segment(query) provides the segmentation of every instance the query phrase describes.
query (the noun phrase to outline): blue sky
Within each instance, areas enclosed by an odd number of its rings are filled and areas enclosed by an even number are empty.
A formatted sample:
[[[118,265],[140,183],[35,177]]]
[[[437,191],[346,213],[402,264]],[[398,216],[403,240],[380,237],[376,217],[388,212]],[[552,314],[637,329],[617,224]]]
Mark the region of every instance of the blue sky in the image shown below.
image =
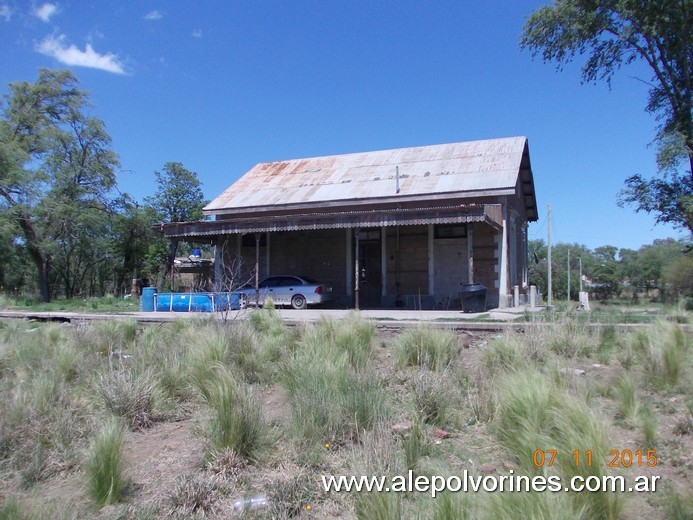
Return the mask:
[[[579,61],[557,72],[554,65],[535,60],[517,45],[526,16],[546,2],[532,0],[444,1],[206,1],[92,1],[26,2],[0,0],[0,90],[6,94],[8,82],[36,80],[39,68],[70,68],[93,99],[95,115],[104,120],[122,164],[118,187],[139,200],[155,192],[154,172],[173,160],[198,173],[207,199],[212,199],[258,162],[521,135],[528,136],[541,220],[530,226],[530,238],[546,238],[546,206],[551,203],[553,241],[635,248],[659,238],[682,236],[671,227],[655,225],[653,217],[615,206],[624,178],[636,172],[650,177],[656,171],[652,142],[657,121],[644,111],[647,93],[648,70],[639,64],[621,70],[609,89],[605,84],[581,85]]]

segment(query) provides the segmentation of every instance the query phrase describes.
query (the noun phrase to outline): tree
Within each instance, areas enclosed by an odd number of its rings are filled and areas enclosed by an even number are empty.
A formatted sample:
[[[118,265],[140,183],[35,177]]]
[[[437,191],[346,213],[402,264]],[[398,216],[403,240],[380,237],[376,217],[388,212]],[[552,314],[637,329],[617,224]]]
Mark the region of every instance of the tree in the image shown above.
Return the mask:
[[[614,74],[621,66],[640,60],[646,62],[652,72],[647,110],[662,121],[655,141],[658,147],[658,162],[661,178],[647,180],[638,174],[629,177],[619,200],[619,204],[635,204],[636,211],[655,212],[657,222],[667,222],[693,231],[693,120],[691,111],[693,107],[693,0],[555,0],[552,5],[542,7],[528,18],[521,39],[521,47],[530,49],[534,56],[541,55],[544,61],[557,62],[559,69],[577,55],[588,55],[582,70],[584,82],[605,81],[609,83]],[[680,172],[681,161],[688,158],[689,172]]]
[[[159,222],[164,223],[197,221],[203,218],[203,208],[207,202],[204,198],[201,188],[201,183],[196,172],[189,171],[180,162],[169,162],[165,164],[162,172],[155,172],[156,180],[158,187],[154,196],[146,198],[145,202],[151,206],[155,213]],[[166,250],[164,261],[166,266],[165,274],[171,275],[179,242],[177,239],[171,239]],[[152,244],[152,251],[161,253],[161,244]]]
[[[10,92],[3,102],[0,124],[0,219],[13,226],[18,233],[16,239],[26,250],[37,271],[40,301],[49,301],[51,294],[51,271],[54,260],[60,258],[64,285],[69,292],[76,286],[72,277],[76,249],[81,248],[80,257],[85,259],[94,253],[83,251],[90,238],[101,235],[103,222],[95,223],[111,211],[108,194],[115,185],[115,169],[118,163],[116,154],[110,150],[111,141],[101,120],[85,113],[90,106],[87,95],[78,89],[78,80],[68,71],[53,71],[42,69],[36,83],[18,82],[9,85]]]
[[[131,278],[148,278],[151,274],[147,261],[151,244],[156,242],[157,238],[151,227],[158,221],[153,208],[145,205],[141,206],[126,196],[119,202],[122,210],[115,218],[113,229],[113,256],[119,260],[114,268],[116,272],[115,284],[117,293],[121,294]]]
[[[693,296],[693,254],[689,253],[679,257],[668,265],[664,272],[664,279],[668,282],[672,294],[679,298],[683,296]]]
[[[597,285],[599,295],[604,299],[608,299],[615,294],[617,294],[622,277],[619,264],[616,259],[618,249],[613,246],[601,246],[594,249],[594,256],[595,264],[591,273],[593,283]]]
[[[584,245],[560,243],[552,246],[552,288],[553,296],[559,299],[567,299],[568,293],[568,255],[570,255],[570,271],[571,275],[570,282],[570,299],[577,300],[580,287],[580,259],[582,259],[583,273],[589,273],[593,268],[594,262],[592,253]],[[542,294],[546,294],[548,283],[548,261],[547,257],[548,249],[546,243],[542,240],[529,240],[529,254],[530,258],[529,281],[531,285],[536,285]]]

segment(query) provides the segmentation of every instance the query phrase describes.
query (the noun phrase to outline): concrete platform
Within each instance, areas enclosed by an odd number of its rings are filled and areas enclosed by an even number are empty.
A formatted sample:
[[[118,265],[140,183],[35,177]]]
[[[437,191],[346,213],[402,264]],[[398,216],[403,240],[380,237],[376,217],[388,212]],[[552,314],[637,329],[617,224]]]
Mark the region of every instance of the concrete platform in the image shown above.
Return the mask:
[[[372,320],[380,327],[396,328],[416,326],[422,324],[445,328],[479,330],[500,330],[522,326],[523,320],[513,326],[513,322],[524,316],[528,309],[522,307],[507,309],[495,309],[482,313],[464,313],[460,311],[436,311],[390,310],[384,309],[356,311],[347,309],[319,309],[315,308],[302,310],[285,309],[281,308],[277,310],[282,319],[289,325],[315,322],[323,318],[341,320],[356,312],[365,318]],[[12,310],[0,310],[0,318],[21,319],[27,320],[78,323],[119,319],[133,319],[142,323],[156,323],[169,322],[180,319],[224,319],[222,313],[183,312],[132,312],[110,313],[43,312]],[[255,309],[249,308],[238,311],[229,311],[226,316],[227,320],[245,320]],[[542,310],[538,308],[533,311]]]

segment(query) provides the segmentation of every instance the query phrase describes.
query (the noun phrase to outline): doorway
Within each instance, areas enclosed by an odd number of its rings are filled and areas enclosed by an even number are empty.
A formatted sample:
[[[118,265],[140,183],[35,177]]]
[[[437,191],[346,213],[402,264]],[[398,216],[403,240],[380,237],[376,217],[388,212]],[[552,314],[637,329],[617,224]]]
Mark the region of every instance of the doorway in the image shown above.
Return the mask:
[[[359,256],[358,260],[359,270],[359,306],[362,308],[377,308],[381,306],[382,284],[382,274],[381,243],[379,235],[379,230],[365,234],[368,238],[359,241]],[[369,238],[377,233],[378,238]]]

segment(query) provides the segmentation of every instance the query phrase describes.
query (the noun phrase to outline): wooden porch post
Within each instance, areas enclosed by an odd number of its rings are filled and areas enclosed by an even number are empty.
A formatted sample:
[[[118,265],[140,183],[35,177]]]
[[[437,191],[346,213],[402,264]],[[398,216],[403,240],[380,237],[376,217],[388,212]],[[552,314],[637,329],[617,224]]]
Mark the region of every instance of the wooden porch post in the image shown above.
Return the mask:
[[[428,242],[427,246],[428,252],[428,294],[431,296],[435,296],[435,292],[434,249],[434,225],[429,223],[428,228]]]
[[[359,284],[360,280],[359,259],[359,228],[356,228],[354,232],[355,236],[355,244],[354,267],[354,299],[355,309],[359,311]]]
[[[387,255],[386,232],[387,228],[385,226],[381,226],[381,296],[386,296],[387,292]],[[381,302],[382,305],[382,299]]]
[[[256,305],[259,305],[259,247],[261,235],[260,233],[255,233],[256,252],[255,259],[255,281],[256,301]]]
[[[346,296],[353,296],[353,263],[352,256],[353,252],[352,245],[353,244],[352,240],[353,230],[350,228],[346,228],[346,278],[345,282],[346,288]],[[350,297],[349,299],[346,301],[350,301]]]
[[[508,251],[507,208],[507,201],[503,204],[502,227],[501,241],[500,246],[499,271],[498,275],[499,279],[499,308],[506,308],[508,303],[507,297],[508,289]]]
[[[473,223],[467,223],[467,253],[468,275],[468,284],[474,284],[474,266],[473,243]]]
[[[266,271],[265,276],[270,276],[271,274],[271,266],[270,245],[270,232],[266,232]]]

